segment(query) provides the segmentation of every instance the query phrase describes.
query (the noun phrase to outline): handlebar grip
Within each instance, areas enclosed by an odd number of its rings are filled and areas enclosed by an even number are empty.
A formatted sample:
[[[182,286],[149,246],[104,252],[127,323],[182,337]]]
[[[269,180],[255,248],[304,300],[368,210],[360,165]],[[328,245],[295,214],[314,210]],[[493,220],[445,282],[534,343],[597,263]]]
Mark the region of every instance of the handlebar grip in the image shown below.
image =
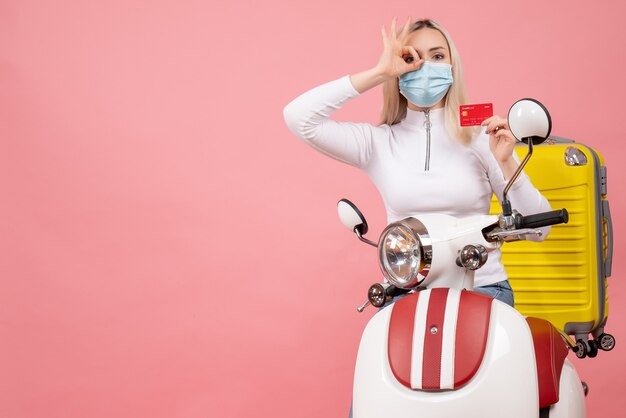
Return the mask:
[[[515,221],[516,228],[538,228],[553,225],[564,223],[567,223],[569,219],[567,209],[563,208],[563,209],[546,212],[525,216],[519,215]]]

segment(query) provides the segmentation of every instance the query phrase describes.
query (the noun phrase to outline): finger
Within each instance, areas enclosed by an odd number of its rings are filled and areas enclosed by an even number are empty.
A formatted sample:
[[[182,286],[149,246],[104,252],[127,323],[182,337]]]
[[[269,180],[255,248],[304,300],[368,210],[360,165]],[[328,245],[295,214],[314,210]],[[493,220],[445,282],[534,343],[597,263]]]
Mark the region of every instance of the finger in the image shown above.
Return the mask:
[[[498,127],[497,123],[492,121],[492,122],[487,125],[485,131],[486,133],[490,135],[494,134],[498,131],[499,127]]]
[[[491,125],[492,127],[497,126],[508,128],[507,120],[498,115],[494,115],[484,120],[481,124],[482,126],[486,126]]]
[[[390,32],[390,35],[391,39],[395,39],[397,38],[396,27],[396,19],[395,16],[392,20]]]
[[[505,123],[506,121],[506,120],[498,115],[494,115],[484,121],[483,123]]]
[[[492,118],[492,120],[488,123],[487,124],[486,132],[489,133],[495,132],[501,129],[507,129],[508,127],[507,123],[505,122],[507,121],[502,118],[498,117],[496,118]]]
[[[410,26],[411,18],[409,17],[403,26],[402,30],[400,34],[400,39],[403,39],[408,35]]]
[[[388,45],[388,37],[385,26],[384,24],[381,28],[381,32],[383,41],[383,45],[386,46]]]
[[[508,120],[506,117],[503,117],[499,115],[495,115],[492,117],[494,120],[498,120],[505,129],[509,129]]]
[[[484,120],[481,124],[483,126],[485,126],[489,124],[497,115],[494,115]],[[383,28],[384,30],[384,27]]]
[[[493,130],[497,125],[497,121],[493,118],[495,117],[490,117],[482,122],[481,125],[484,126],[485,126],[485,131],[487,134],[491,134]]]
[[[414,64],[419,61],[420,61],[420,57],[418,53],[414,47],[409,45],[402,47],[402,54],[404,58],[405,56],[405,61],[409,64]],[[408,56],[413,59],[411,61],[407,61]]]
[[[501,129],[496,132],[494,136],[499,141],[505,141],[510,143],[514,143],[517,141],[516,140],[510,131],[506,129]]]
[[[495,131],[497,126],[497,122],[493,120],[492,120],[488,122],[487,121],[483,122],[483,123],[485,127],[485,132],[488,134],[493,134]]]

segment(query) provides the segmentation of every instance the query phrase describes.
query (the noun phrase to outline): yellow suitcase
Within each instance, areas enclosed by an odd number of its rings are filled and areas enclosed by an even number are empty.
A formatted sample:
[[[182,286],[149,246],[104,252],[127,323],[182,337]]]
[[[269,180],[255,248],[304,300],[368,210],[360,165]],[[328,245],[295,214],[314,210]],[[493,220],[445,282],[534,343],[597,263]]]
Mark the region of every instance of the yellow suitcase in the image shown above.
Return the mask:
[[[506,244],[502,250],[504,263],[515,295],[515,307],[524,315],[546,319],[562,331],[575,337],[576,343],[574,349],[578,357],[596,357],[598,349],[608,351],[614,347],[615,341],[613,336],[604,332],[608,311],[607,277],[611,276],[612,248],[612,226],[607,196],[606,169],[601,155],[590,148],[566,139],[552,137],[534,148],[533,156],[524,170],[534,184],[549,201],[553,209],[567,208],[570,221],[566,224],[553,226],[546,240],[541,243],[523,241]],[[524,143],[515,148],[518,155],[522,160],[529,149]],[[494,196],[491,207],[491,213],[501,213],[500,205]]]

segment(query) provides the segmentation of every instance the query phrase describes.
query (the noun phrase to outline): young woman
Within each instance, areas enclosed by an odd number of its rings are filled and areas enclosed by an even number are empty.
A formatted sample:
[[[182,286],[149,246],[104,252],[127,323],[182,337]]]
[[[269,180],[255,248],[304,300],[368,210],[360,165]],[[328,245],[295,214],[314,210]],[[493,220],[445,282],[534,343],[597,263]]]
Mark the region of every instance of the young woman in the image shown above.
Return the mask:
[[[484,121],[481,129],[460,126],[459,106],[467,103],[459,55],[448,33],[439,25],[431,20],[408,21],[398,33],[394,19],[388,33],[382,28],[383,51],[378,64],[372,68],[319,86],[301,95],[284,108],[285,121],[292,132],[315,149],[333,158],[360,168],[368,174],[383,198],[389,222],[424,213],[443,213],[459,217],[488,213],[492,192],[501,199],[506,182],[519,165],[512,152],[516,141],[509,130],[506,118],[494,116]],[[377,126],[364,123],[337,122],[329,118],[332,112],[362,93],[383,83],[384,103],[381,124]],[[474,289],[514,306],[513,294],[501,261],[500,251],[491,254],[486,264],[476,272]],[[516,209],[525,215],[551,210],[549,204],[523,173],[511,187],[508,197]]]

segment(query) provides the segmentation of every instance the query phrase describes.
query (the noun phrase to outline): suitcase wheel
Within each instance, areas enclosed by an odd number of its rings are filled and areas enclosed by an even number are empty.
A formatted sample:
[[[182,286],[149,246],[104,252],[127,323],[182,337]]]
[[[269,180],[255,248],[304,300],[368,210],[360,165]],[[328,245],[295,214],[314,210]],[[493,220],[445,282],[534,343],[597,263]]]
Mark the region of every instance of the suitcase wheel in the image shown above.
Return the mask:
[[[615,339],[611,334],[603,333],[596,339],[599,343],[599,348],[605,351],[610,351],[614,348],[615,344]]]
[[[588,352],[587,345],[584,340],[580,339],[578,339],[576,343],[576,348],[575,352],[577,357],[582,359],[582,358],[586,357]]]

